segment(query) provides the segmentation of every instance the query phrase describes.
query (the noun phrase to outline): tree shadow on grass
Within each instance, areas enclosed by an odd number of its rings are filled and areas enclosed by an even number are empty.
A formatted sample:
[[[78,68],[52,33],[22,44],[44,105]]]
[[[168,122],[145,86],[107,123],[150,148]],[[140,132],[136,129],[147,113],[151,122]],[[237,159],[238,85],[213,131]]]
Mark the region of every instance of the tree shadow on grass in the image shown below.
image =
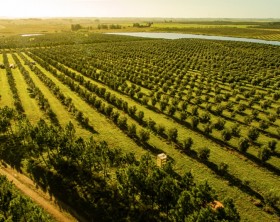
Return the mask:
[[[27,154],[26,149],[27,147],[17,143],[17,140],[11,140],[5,137],[1,137],[0,140],[0,157],[1,159],[19,172],[22,172],[21,168],[22,166],[22,162],[26,157]]]
[[[203,164],[207,167],[213,172],[225,180],[229,182],[229,186],[233,186],[236,187],[243,192],[257,199],[261,200],[263,204],[260,206],[258,207],[262,207],[264,204],[264,200],[263,196],[256,191],[251,188],[249,183],[246,183],[246,181],[243,181],[231,174],[227,171],[220,171],[218,165],[214,163],[207,160],[203,160],[199,158],[196,151],[192,150],[187,150],[189,151],[182,151],[182,152],[199,162]],[[280,211],[277,207],[273,207],[276,214],[279,215],[280,215]]]
[[[265,163],[255,156],[249,153],[245,153],[240,151],[230,144],[222,141],[210,135],[205,134],[204,132],[196,128],[192,128],[189,123],[184,122],[179,120],[178,119],[173,117],[172,119],[189,129],[196,132],[210,140],[211,140],[223,147],[226,146],[226,147],[231,149],[232,151],[244,156],[248,159],[252,161],[258,165],[266,168],[270,171],[274,173],[279,176],[280,176],[280,169],[270,164],[265,162]]]
[[[74,165],[66,162],[56,166],[58,171],[63,172],[63,175],[58,172],[54,173],[55,172],[38,165],[33,165],[29,168],[29,172],[36,184],[49,193],[51,197],[55,197],[56,202],[61,209],[72,214],[79,221],[113,221],[117,218],[122,218],[121,213],[127,209],[120,210],[123,208],[122,203],[119,199],[115,191],[109,187],[102,177],[93,175],[85,171],[79,169]]]

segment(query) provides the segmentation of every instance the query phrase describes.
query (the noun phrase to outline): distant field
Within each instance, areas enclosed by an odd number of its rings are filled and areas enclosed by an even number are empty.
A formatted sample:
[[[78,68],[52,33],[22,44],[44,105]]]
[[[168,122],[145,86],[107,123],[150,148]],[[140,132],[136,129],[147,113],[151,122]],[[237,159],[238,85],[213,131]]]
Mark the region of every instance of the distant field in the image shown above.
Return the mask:
[[[172,32],[196,34],[215,35],[254,38],[269,40],[280,40],[280,29],[277,22],[279,20],[239,20],[235,19],[229,20],[210,20],[208,21],[204,19],[199,20],[189,19],[178,19],[132,18],[66,18],[64,19],[58,18],[56,19],[34,19],[0,20],[0,36],[30,33],[52,33],[63,32],[71,30],[71,25],[79,24],[83,29],[80,31],[87,32],[129,32],[133,31],[138,32]],[[111,29],[109,25],[119,25],[121,29]],[[134,27],[134,24],[139,24],[141,27]],[[109,28],[97,28],[103,25]],[[148,25],[150,23],[153,25]]]
[[[224,24],[226,25],[218,24],[214,24],[216,23],[210,24],[197,24],[193,23],[189,24],[185,23],[156,23],[152,26],[155,28],[202,28],[200,29],[207,28],[224,28],[228,27],[237,28],[247,28],[251,25],[237,24]],[[255,24],[254,26],[256,26]]]

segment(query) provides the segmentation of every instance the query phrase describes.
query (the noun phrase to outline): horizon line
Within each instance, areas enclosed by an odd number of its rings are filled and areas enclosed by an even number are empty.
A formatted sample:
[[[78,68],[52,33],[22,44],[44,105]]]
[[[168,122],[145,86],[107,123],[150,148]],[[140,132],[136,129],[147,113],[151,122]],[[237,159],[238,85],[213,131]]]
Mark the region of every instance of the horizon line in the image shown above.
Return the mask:
[[[280,17],[144,17],[138,16],[134,17],[126,16],[128,17],[114,16],[111,17],[107,16],[52,16],[34,17],[24,16],[20,17],[10,16],[0,16],[0,19],[58,19],[73,18],[71,19],[80,18],[78,19],[85,18],[83,19],[92,18],[98,19],[101,18],[112,18],[129,19],[133,19],[137,18],[142,19],[148,18],[149,19],[225,19],[223,20],[230,19],[268,19],[273,19],[280,20]]]

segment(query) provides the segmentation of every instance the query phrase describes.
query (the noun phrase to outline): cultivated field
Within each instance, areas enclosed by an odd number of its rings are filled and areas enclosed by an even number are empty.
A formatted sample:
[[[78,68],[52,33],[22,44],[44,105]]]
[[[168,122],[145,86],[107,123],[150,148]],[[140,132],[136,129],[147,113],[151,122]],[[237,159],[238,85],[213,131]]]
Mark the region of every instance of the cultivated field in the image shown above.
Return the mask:
[[[84,217],[110,220],[112,211],[119,218],[135,219],[139,211],[143,219],[150,219],[144,212],[151,211],[155,220],[180,221],[182,209],[178,210],[183,197],[182,178],[190,172],[194,179],[195,187],[199,187],[203,201],[192,203],[195,209],[192,217],[206,218],[201,209],[208,203],[217,199],[225,203],[225,209],[229,208],[234,212],[225,199],[232,198],[242,221],[278,221],[280,213],[280,142],[280,47],[267,45],[236,42],[197,40],[160,40],[78,32],[26,37],[11,37],[1,45],[0,63],[5,65],[0,71],[0,108],[7,106],[16,110],[16,116],[21,114],[27,118],[10,117],[13,129],[19,133],[16,142],[25,148],[17,158],[11,154],[7,145],[1,147],[1,158],[5,161],[28,174],[41,186],[79,211]],[[166,153],[171,167],[158,172],[150,161],[155,163],[156,155],[162,152]],[[0,132],[3,138],[11,136],[11,130],[2,128]],[[151,184],[157,184],[157,179],[168,185],[159,185],[161,193]],[[168,25],[154,25],[155,30],[166,29]],[[226,216],[227,221],[238,221],[237,217]],[[206,187],[205,181],[215,190],[215,194]],[[211,211],[219,221],[222,217],[215,211]],[[275,38],[267,36],[263,39],[279,39],[278,30]],[[114,199],[127,201],[120,204],[114,203]],[[220,30],[221,25],[217,25],[214,30]],[[240,24],[240,29],[247,29],[244,25]],[[146,174],[150,181],[144,180]],[[129,213],[122,215],[121,210]],[[10,63],[17,66],[10,68]],[[204,30],[210,28],[205,24]],[[237,27],[226,27],[230,30]],[[146,153],[152,154],[147,158]],[[29,133],[24,134],[22,129]],[[181,29],[183,25],[176,27]]]
[[[211,35],[226,36],[241,37],[279,41],[280,39],[280,32],[279,19],[174,19],[152,18],[44,18],[31,19],[16,19],[12,20],[8,19],[0,19],[0,41],[2,37],[31,33],[38,33],[42,34],[68,32],[72,29],[76,29],[80,32],[92,32],[96,33],[113,32],[169,32],[194,34]]]

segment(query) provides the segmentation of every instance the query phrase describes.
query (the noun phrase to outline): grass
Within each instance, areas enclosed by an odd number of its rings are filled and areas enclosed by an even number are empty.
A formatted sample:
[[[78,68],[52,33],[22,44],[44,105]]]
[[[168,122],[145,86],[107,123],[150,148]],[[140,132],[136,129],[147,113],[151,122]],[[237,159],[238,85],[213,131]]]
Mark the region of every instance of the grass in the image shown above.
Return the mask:
[[[247,28],[250,26],[245,24],[244,25],[236,24],[227,24],[223,25],[219,24],[218,25],[213,23],[214,24],[207,24],[183,23],[178,23],[174,22],[176,23],[154,23],[152,27],[155,28],[203,28],[223,28],[227,27],[240,28]]]
[[[6,74],[6,70],[4,69],[0,69],[0,96],[1,94],[0,103],[0,107],[8,106],[9,107],[14,107],[13,102],[13,98],[12,93],[9,86],[8,81]],[[0,63],[3,63],[3,56],[4,55],[0,54]]]
[[[30,121],[33,124],[37,123],[41,118],[44,119],[43,114],[44,113],[40,110],[38,105],[35,99],[30,97],[27,90],[28,87],[19,69],[17,67],[16,69],[12,69],[12,73],[15,81],[16,86],[18,90],[20,99],[22,103],[25,113],[27,117]],[[10,64],[15,64],[11,54],[8,54],[7,56]]]
[[[0,20],[0,34],[3,35],[13,35],[17,34],[34,33],[53,33],[58,32],[65,31],[70,29],[71,24],[69,20],[43,19],[20,19],[10,20],[4,19],[6,20]]]

